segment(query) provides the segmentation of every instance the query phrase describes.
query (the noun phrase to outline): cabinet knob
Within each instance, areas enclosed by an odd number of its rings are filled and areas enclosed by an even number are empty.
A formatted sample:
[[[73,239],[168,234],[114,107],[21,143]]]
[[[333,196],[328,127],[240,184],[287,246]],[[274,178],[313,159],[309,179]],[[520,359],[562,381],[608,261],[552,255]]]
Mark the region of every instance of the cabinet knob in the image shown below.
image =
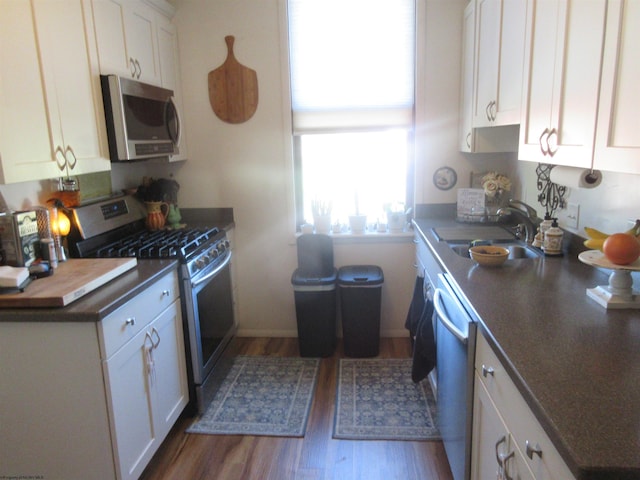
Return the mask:
[[[542,452],[541,448],[537,442],[534,447],[528,439],[525,444],[525,448],[526,454],[530,459],[533,459],[533,455],[535,454],[542,458]]]
[[[482,373],[483,377],[487,378],[489,376],[494,376],[495,371],[493,367],[488,367],[484,365],[482,365]]]
[[[128,325],[132,326],[135,325],[135,317],[130,317],[126,319],[125,324]]]
[[[165,297],[163,296],[169,297],[170,295],[170,291],[167,289],[166,289],[162,291],[162,296]]]

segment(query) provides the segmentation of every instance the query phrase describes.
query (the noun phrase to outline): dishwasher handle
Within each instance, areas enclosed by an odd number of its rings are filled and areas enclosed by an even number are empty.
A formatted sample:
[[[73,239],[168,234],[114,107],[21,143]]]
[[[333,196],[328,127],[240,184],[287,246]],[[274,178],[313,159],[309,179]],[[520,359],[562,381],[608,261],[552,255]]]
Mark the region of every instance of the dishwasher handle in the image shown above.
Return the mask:
[[[436,287],[433,301],[436,314],[439,320],[447,330],[451,332],[462,344],[467,345],[468,341],[468,336],[466,335],[456,327],[446,315],[443,308],[441,304],[441,300],[442,290]]]

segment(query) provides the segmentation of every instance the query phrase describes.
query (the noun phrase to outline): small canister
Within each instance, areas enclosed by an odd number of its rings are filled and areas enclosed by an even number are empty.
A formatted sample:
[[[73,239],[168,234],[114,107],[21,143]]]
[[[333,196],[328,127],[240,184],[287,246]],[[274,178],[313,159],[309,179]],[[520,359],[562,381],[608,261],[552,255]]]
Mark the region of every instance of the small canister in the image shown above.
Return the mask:
[[[545,231],[544,235],[544,239],[543,248],[545,255],[552,256],[557,256],[562,255],[563,231],[559,228],[557,223],[557,219],[553,219],[552,225],[549,229]]]
[[[41,248],[41,253],[43,260],[48,261],[50,266],[52,269],[57,268],[58,265],[56,249],[56,246],[53,238],[44,238],[40,240]]]

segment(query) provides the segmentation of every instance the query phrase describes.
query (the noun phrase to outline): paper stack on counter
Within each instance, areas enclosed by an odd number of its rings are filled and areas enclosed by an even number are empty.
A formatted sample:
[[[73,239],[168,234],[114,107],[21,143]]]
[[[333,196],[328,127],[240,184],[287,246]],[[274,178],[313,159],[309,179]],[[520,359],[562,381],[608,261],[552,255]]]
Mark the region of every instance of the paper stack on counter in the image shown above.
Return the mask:
[[[5,288],[16,288],[22,285],[29,277],[29,273],[28,268],[22,267],[0,266],[0,287]]]

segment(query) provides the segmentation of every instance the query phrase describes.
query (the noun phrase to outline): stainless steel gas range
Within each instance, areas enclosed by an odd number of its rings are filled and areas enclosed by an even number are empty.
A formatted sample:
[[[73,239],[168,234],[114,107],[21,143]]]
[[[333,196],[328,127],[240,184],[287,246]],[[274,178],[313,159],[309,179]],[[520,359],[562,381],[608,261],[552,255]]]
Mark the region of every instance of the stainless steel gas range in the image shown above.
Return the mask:
[[[196,403],[199,414],[205,410],[204,389],[217,363],[236,331],[233,306],[230,264],[232,253],[226,232],[215,227],[191,226],[169,230],[147,231],[145,224],[146,212],[141,202],[131,196],[122,196],[73,209],[73,227],[68,239],[70,256],[79,258],[100,257],[135,257],[141,261],[148,259],[176,259],[179,263],[183,317],[185,324],[186,347],[191,360],[189,371],[191,397]]]

